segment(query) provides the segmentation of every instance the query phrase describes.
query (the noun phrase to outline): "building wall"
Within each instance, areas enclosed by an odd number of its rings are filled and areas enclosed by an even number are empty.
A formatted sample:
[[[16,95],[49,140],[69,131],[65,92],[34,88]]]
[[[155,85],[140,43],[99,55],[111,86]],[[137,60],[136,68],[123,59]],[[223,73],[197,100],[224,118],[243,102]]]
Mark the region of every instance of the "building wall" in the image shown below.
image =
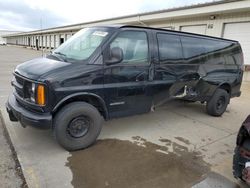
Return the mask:
[[[250,21],[250,12],[248,11],[246,12],[236,13],[232,13],[220,15],[215,15],[215,19],[213,20],[210,19],[210,16],[200,16],[189,18],[172,20],[168,20],[157,22],[158,21],[154,22],[145,23],[149,26],[159,28],[168,28],[170,27],[174,29],[180,31],[181,26],[199,25],[203,25],[203,24],[207,25],[206,35],[218,37],[223,37],[223,31],[224,25],[225,23],[244,22]]]
[[[7,39],[1,36],[15,33],[18,31],[10,31],[4,30],[0,30],[0,44],[6,43],[5,44],[7,43]]]
[[[38,34],[23,36],[13,36],[5,38],[6,41],[7,39],[7,44],[19,45],[24,46],[36,47],[36,41],[38,38],[38,46],[39,48],[52,49],[57,48],[60,44],[60,39],[63,38],[64,40],[64,42],[70,38],[74,33],[78,31],[78,30],[73,31],[75,32],[69,31],[62,32],[56,33],[52,33]]]
[[[250,21],[250,11],[245,11],[247,12],[233,13],[223,14],[219,15],[219,14],[215,15],[215,19],[210,19],[210,16],[200,16],[198,15],[194,17],[178,19],[167,20],[157,21],[144,22],[145,25],[152,27],[161,28],[172,29],[180,31],[182,26],[186,26],[201,25],[205,24],[207,26],[206,35],[219,37],[223,37],[224,23],[243,22]],[[81,26],[80,28],[73,31],[69,31],[65,30],[64,32],[47,33],[38,35],[19,36],[15,37],[7,37],[7,44],[14,44],[28,46],[28,38],[30,38],[38,36],[42,36],[39,42],[39,46],[46,48],[51,48],[58,47],[60,43],[60,38],[64,38],[65,42],[69,38],[68,36],[82,28]],[[140,25],[137,22],[137,24],[133,21],[129,21],[123,20],[123,22],[118,22],[115,24],[124,24],[125,21],[127,24]],[[33,43],[31,39],[30,46],[35,46],[35,39]],[[47,36],[57,36],[55,40]],[[50,44],[52,39],[55,44]],[[46,44],[46,35],[48,40]]]

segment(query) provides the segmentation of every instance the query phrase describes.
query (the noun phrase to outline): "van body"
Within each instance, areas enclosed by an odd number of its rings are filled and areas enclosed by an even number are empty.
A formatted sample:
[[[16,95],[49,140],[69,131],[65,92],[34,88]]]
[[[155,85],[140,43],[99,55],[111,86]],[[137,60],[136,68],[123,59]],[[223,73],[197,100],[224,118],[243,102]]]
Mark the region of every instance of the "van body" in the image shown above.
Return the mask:
[[[11,83],[14,87],[14,92],[10,95],[6,105],[11,121],[19,121],[24,126],[29,125],[39,128],[52,128],[59,143],[68,150],[72,150],[84,148],[92,144],[100,133],[102,121],[120,117],[144,113],[172,99],[180,99],[192,101],[206,102],[208,115],[220,116],[224,113],[231,97],[240,97],[240,90],[243,74],[243,54],[239,43],[235,41],[182,32],[143,27],[129,26],[98,26],[81,30],[46,57],[34,59],[17,66],[14,72],[14,77]]]

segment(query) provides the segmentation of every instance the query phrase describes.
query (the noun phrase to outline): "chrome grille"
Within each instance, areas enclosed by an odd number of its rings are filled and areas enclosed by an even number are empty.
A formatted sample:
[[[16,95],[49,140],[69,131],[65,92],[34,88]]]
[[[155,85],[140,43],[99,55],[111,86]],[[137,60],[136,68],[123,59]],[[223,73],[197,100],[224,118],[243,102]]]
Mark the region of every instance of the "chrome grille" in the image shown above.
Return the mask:
[[[16,75],[15,74],[15,79],[18,84],[23,85],[24,85],[24,79]]]
[[[22,98],[25,98],[24,88],[25,82],[25,80],[21,77],[15,74],[14,73],[14,78],[11,83],[12,83],[12,85],[15,89],[17,95]]]

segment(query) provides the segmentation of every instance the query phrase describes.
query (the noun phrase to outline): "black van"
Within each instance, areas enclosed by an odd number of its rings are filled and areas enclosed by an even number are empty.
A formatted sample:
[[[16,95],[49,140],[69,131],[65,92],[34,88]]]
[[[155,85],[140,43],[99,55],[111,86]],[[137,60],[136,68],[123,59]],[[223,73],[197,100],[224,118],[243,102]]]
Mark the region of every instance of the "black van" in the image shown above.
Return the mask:
[[[17,66],[14,72],[14,78],[11,83],[15,89],[8,99],[7,110],[12,121],[19,121],[24,126],[29,125],[40,128],[52,128],[58,143],[68,150],[74,150],[84,148],[92,144],[98,136],[101,130],[103,120],[148,112],[155,107],[170,99],[179,99],[206,102],[208,115],[221,116],[224,112],[232,97],[239,97],[243,73],[243,54],[239,43],[235,41],[175,31],[143,27],[129,26],[102,26],[83,29],[76,34],[45,58],[39,58],[24,63]]]

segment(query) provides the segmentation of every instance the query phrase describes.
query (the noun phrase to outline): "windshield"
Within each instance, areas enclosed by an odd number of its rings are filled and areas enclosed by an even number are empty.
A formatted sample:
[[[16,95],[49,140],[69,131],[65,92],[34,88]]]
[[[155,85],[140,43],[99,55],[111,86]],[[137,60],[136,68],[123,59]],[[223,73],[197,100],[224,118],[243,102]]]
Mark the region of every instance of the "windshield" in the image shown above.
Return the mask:
[[[62,59],[67,59],[80,60],[84,60],[88,59],[99,46],[101,43],[108,35],[107,29],[103,28],[86,28],[84,29],[83,29],[78,32],[63,44],[53,51],[53,53],[62,57]]]

